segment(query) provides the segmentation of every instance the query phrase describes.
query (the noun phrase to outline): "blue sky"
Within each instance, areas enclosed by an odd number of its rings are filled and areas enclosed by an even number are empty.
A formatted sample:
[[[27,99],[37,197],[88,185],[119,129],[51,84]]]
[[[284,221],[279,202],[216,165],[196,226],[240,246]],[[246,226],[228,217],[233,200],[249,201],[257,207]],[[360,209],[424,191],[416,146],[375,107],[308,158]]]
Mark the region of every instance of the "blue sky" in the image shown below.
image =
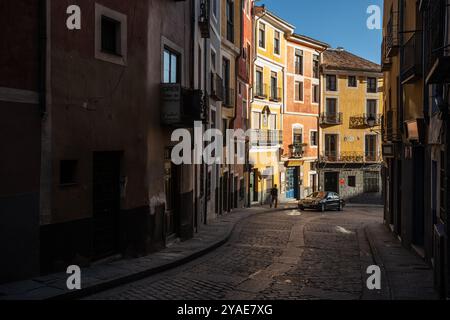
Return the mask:
[[[380,63],[380,50],[382,34],[381,30],[368,30],[366,23],[369,16],[366,12],[369,5],[378,5],[383,11],[383,0],[262,0],[255,3],[258,5],[265,4],[268,10],[273,12],[296,27],[296,33],[303,34],[325,42],[335,48],[340,46],[351,52],[369,60]]]

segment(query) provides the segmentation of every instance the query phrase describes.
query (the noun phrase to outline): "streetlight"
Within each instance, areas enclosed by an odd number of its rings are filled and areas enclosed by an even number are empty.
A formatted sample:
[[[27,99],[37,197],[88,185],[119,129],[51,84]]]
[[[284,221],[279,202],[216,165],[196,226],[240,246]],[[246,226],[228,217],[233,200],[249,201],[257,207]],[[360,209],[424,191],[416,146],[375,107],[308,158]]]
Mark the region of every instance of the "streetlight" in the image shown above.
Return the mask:
[[[376,119],[374,115],[372,114],[370,114],[367,119],[367,124],[370,128],[374,128],[376,124]]]

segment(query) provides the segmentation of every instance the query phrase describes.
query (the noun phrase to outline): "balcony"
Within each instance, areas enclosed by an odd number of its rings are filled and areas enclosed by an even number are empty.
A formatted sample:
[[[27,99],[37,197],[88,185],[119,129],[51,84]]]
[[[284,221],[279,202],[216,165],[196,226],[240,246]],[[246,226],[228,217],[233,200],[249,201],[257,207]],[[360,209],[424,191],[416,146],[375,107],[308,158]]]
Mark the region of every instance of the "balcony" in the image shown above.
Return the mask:
[[[336,151],[329,151],[321,154],[320,158],[321,162],[336,163],[378,163],[382,161],[382,157],[380,152],[376,151],[362,152],[343,152],[339,153]]]
[[[223,98],[224,96],[223,102],[223,106],[227,108],[234,108],[235,104],[235,90],[231,88],[223,86]]]
[[[223,101],[224,99],[223,85],[223,81],[221,77],[220,77],[215,73],[212,72],[211,75],[211,95],[210,93],[211,98],[212,98],[217,101]]]
[[[446,19],[447,5],[447,0],[436,0],[434,1],[429,1],[424,16],[425,44],[425,48],[424,52],[425,56],[425,62],[426,82],[429,84],[444,83],[450,83],[450,45],[446,39],[447,17]]]
[[[422,32],[415,32],[406,42],[403,46],[402,50],[402,54],[403,62],[401,69],[402,81],[403,84],[412,83],[418,79],[420,79],[422,75]]]
[[[278,130],[271,130],[257,129],[255,130],[251,130],[250,140],[252,148],[253,147],[276,147],[281,145],[282,143],[282,131]]]
[[[307,144],[294,144],[289,146],[289,157],[292,159],[299,159],[303,158]]]
[[[373,127],[378,126],[380,126],[382,122],[382,114],[361,114],[363,115],[359,115],[350,117],[350,121],[349,126],[352,129],[361,129]]]
[[[343,119],[343,114],[341,113],[322,113],[320,116],[319,121],[320,125],[325,126],[337,125],[341,125],[343,122],[342,117]]]
[[[270,95],[269,100],[275,102],[281,102],[282,100],[282,89],[280,88],[275,87],[271,87],[270,91]]]
[[[205,114],[205,107],[203,91],[184,88],[179,84],[161,84],[161,104],[162,108],[161,113],[161,124],[177,127],[183,127],[192,128],[194,125],[194,121],[201,121],[206,119]]]
[[[398,52],[399,45],[398,20],[398,13],[396,12],[391,11],[391,13],[387,24],[386,25],[385,32],[385,36],[383,40],[385,44],[385,57],[390,57],[388,58],[395,56]]]
[[[254,97],[260,99],[267,99],[268,97],[268,85],[266,84],[256,84],[255,86]]]

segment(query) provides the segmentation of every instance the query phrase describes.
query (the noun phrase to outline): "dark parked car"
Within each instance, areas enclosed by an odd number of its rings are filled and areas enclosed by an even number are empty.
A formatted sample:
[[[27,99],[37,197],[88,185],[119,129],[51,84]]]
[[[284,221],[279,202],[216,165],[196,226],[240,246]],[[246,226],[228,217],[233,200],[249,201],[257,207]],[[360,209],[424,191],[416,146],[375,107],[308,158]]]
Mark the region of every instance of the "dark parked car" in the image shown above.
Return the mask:
[[[318,210],[322,212],[332,209],[340,211],[345,207],[345,202],[337,193],[333,192],[315,192],[307,197],[307,198],[300,200],[298,205],[300,210],[311,209]]]

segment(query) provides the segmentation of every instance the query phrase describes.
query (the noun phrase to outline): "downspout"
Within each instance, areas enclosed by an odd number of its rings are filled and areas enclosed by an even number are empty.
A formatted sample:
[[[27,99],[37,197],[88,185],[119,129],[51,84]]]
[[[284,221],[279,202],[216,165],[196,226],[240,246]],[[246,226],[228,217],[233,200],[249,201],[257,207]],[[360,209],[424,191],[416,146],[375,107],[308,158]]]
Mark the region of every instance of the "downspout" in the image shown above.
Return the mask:
[[[317,149],[317,165],[316,170],[318,174],[317,177],[317,187],[319,191],[321,189],[320,176],[320,170],[321,172],[320,163],[321,141],[322,133],[321,135],[320,118],[320,113],[321,115],[324,100],[323,99],[324,95],[322,93],[323,82],[322,61],[323,53],[329,48],[325,48],[325,49],[321,51],[317,51],[319,54],[319,96],[320,94],[319,103],[319,115],[317,119],[317,127],[318,131],[317,144],[318,144]]]

